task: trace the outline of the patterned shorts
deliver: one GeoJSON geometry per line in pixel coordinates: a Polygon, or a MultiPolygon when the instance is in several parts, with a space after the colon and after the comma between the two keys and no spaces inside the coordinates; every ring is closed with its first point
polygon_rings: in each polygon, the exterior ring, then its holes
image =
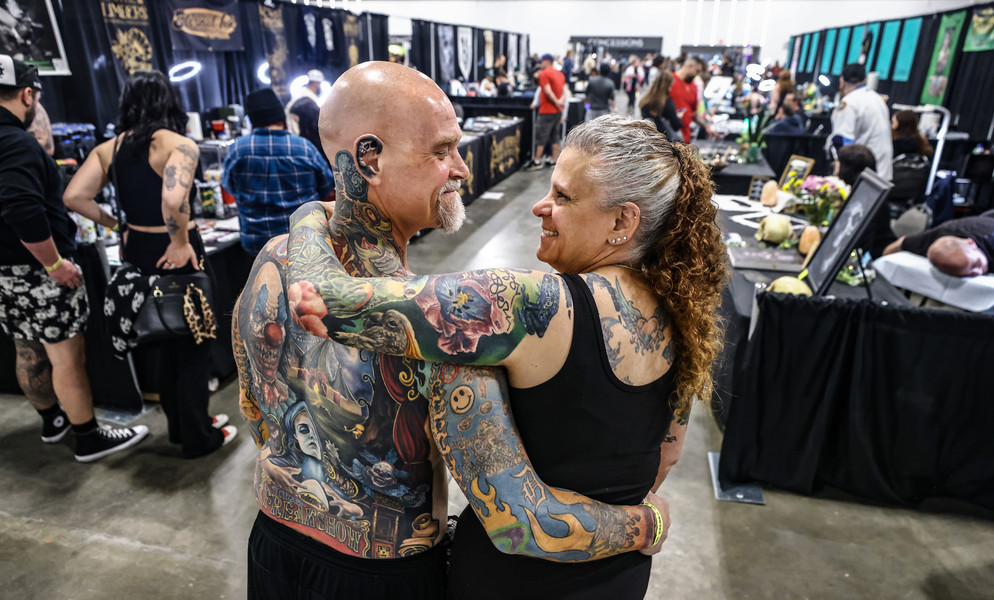
{"type": "Polygon", "coordinates": [[[0,326],[7,335],[19,339],[52,344],[69,339],[83,330],[89,314],[86,292],[83,284],[72,290],[55,282],[40,265],[0,265],[0,326]]]}

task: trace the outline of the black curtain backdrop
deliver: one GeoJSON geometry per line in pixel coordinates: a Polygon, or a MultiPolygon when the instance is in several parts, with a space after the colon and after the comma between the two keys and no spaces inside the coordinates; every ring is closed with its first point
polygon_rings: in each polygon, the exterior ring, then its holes
{"type": "MultiPolygon", "coordinates": [[[[994,51],[974,52],[962,52],[962,46],[974,12],[994,6],[994,2],[966,8],[967,19],[956,45],[958,49],[951,73],[949,86],[944,104],[952,112],[952,128],[967,133],[973,141],[987,139],[994,116],[994,80],[991,76],[994,71],[994,51]]],[[[889,97],[890,103],[919,105],[943,14],[965,10],[961,8],[945,13],[922,15],[922,26],[917,43],[912,69],[907,82],[894,81],[890,78],[880,80],[876,91],[889,97]]],[[[811,70],[806,69],[806,64],[798,68],[795,79],[802,82],[813,81],[822,73],[820,66],[826,47],[826,30],[821,30],[815,56],[815,62],[811,70]]],[[[881,45],[879,35],[867,62],[874,71],[881,51],[881,45]]],[[[839,78],[826,73],[832,80],[832,89],[837,88],[839,78]]],[[[904,34],[904,19],[896,42],[898,46],[904,34]]],[[[789,48],[793,49],[793,40],[809,34],[791,37],[789,48]]]]}
{"type": "MultiPolygon", "coordinates": [[[[54,121],[94,123],[100,133],[107,124],[116,122],[118,101],[124,81],[117,75],[98,0],[64,0],[53,3],[72,75],[43,77],[43,103],[54,121]]],[[[243,28],[245,51],[235,52],[183,51],[173,49],[169,35],[170,19],[164,3],[148,1],[154,67],[165,72],[178,63],[194,59],[202,64],[199,75],[175,84],[186,110],[201,112],[232,103],[241,103],[249,92],[265,85],[257,79],[257,70],[266,60],[257,0],[245,0],[238,3],[239,28],[243,28]]],[[[312,68],[320,68],[329,81],[333,81],[351,64],[342,26],[348,12],[340,9],[318,9],[290,3],[282,3],[289,53],[287,68],[291,80],[312,68]],[[304,25],[305,12],[311,12],[315,18],[317,33],[315,47],[309,44],[304,25]],[[326,48],[322,18],[331,19],[334,39],[334,50],[326,48]]],[[[357,45],[359,60],[386,60],[388,56],[387,16],[379,14],[356,15],[358,27],[357,45]]]]}
{"type": "Polygon", "coordinates": [[[431,65],[432,58],[431,47],[432,23],[428,21],[414,19],[412,22],[412,36],[409,54],[410,63],[414,68],[430,77],[432,76],[431,65]]]}
{"type": "MultiPolygon", "coordinates": [[[[947,93],[946,104],[953,116],[953,123],[958,130],[967,132],[973,140],[989,139],[989,133],[994,115],[994,61],[994,50],[979,52],[965,52],[961,50],[958,54],[951,79],[952,87],[947,93]]],[[[958,47],[962,48],[963,40],[969,30],[973,13],[982,9],[994,7],[994,2],[972,7],[962,32],[958,47]]]]}
{"type": "Polygon", "coordinates": [[[759,319],[747,347],[746,384],[729,408],[719,470],[722,483],[757,480],[806,495],[827,484],[857,495],[912,506],[929,497],[954,497],[994,509],[994,411],[986,372],[994,360],[994,319],[983,315],[877,305],[866,301],[798,297],[767,293],[758,295],[759,319]]]}

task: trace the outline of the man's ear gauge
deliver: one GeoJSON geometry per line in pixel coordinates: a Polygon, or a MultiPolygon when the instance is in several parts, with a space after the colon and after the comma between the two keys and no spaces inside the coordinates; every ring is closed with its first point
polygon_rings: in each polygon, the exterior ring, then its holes
{"type": "Polygon", "coordinates": [[[383,145],[382,141],[376,137],[371,135],[361,137],[357,142],[355,155],[358,169],[367,177],[375,177],[376,173],[374,169],[367,165],[364,159],[365,156],[370,153],[377,155],[382,151],[383,145]]]}

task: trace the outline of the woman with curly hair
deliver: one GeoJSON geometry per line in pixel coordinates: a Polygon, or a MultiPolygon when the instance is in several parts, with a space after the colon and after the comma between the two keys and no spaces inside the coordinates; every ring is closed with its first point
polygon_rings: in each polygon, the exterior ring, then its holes
{"type": "MultiPolygon", "coordinates": [[[[722,345],[717,310],[726,275],[726,256],[718,228],[709,170],[687,145],[670,143],[651,123],[608,114],[572,129],[551,179],[551,191],[532,208],[542,227],[537,256],[559,272],[493,269],[424,277],[354,278],[347,276],[332,252],[316,253],[311,245],[327,239],[312,205],[301,210],[291,231],[289,283],[293,316],[309,331],[361,349],[447,363],[506,366],[512,412],[537,473],[550,485],[575,490],[602,502],[635,504],[662,482],[679,457],[693,400],[709,401],[712,388],[711,366],[722,345]]],[[[583,564],[559,564],[503,553],[514,531],[489,536],[469,506],[456,527],[450,573],[450,592],[453,598],[643,598],[650,575],[651,558],[634,552],[583,564]]],[[[449,431],[448,443],[471,451],[487,441],[449,431]]],[[[468,410],[467,403],[486,401],[452,393],[452,411],[468,410]]],[[[535,541],[554,548],[555,537],[535,541]]],[[[585,525],[563,522],[564,530],[585,525]]],[[[499,519],[500,508],[486,516],[499,519]]]]}
{"type": "MultiPolygon", "coordinates": [[[[143,276],[189,273],[205,268],[205,250],[194,221],[191,217],[190,202],[199,155],[197,145],[184,135],[187,117],[180,104],[178,93],[163,73],[156,71],[140,71],[132,75],[121,94],[117,136],[97,146],[90,154],[65,191],[64,202],[72,210],[112,230],[125,232],[120,256],[143,276]],[[118,204],[127,218],[127,226],[102,209],[93,198],[116,177],[118,204]]],[[[183,458],[195,458],[211,453],[232,440],[238,430],[227,424],[228,416],[208,414],[209,390],[210,344],[196,342],[192,336],[147,343],[155,361],[159,396],[167,419],[170,442],[181,446],[183,458]]]]}

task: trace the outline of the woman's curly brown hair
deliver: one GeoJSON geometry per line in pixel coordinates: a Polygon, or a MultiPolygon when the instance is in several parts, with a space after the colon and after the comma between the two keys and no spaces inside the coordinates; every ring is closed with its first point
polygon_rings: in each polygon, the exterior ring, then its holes
{"type": "Polygon", "coordinates": [[[677,419],[687,420],[694,396],[709,403],[713,389],[712,366],[724,343],[717,310],[721,291],[727,280],[727,256],[716,221],[718,207],[712,202],[713,188],[709,167],[704,164],[689,145],[671,143],[649,122],[613,115],[607,115],[576,127],[570,133],[563,147],[582,151],[591,159],[587,174],[603,186],[605,209],[631,202],[640,208],[640,225],[634,240],[633,259],[639,263],[648,282],[674,326],[673,342],[676,356],[677,386],[671,405],[677,419]]]}

